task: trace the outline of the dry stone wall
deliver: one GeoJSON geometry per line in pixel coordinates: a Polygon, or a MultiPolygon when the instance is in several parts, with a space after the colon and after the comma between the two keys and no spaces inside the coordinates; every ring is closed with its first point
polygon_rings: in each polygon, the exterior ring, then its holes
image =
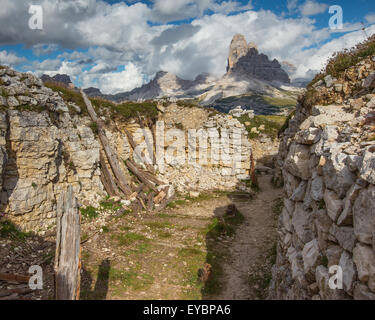
{"type": "MultiPolygon", "coordinates": [[[[289,127],[283,135],[280,147],[278,165],[281,169],[285,192],[284,207],[279,219],[279,235],[276,264],[273,268],[273,276],[269,299],[375,299],[375,146],[374,131],[375,101],[373,72],[362,72],[368,66],[360,62],[357,66],[356,81],[362,83],[363,89],[355,98],[341,98],[339,105],[314,106],[310,109],[298,104],[295,116],[289,123],[289,127]],[[333,266],[339,266],[342,270],[343,289],[332,289],[329,285],[329,279],[337,273],[329,269],[333,266]]],[[[315,87],[326,95],[330,88],[335,88],[335,83],[331,83],[332,77],[326,77],[327,83],[320,81],[315,87]]],[[[331,89],[335,96],[340,88],[331,89]]]]}

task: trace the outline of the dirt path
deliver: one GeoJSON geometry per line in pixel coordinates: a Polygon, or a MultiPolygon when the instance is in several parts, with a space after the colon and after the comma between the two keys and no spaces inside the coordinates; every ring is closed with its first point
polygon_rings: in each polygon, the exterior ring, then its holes
{"type": "Polygon", "coordinates": [[[129,215],[110,219],[101,232],[85,243],[83,251],[83,267],[81,299],[251,299],[262,298],[262,288],[265,284],[268,274],[265,265],[269,268],[272,247],[276,238],[276,225],[275,214],[273,209],[280,194],[280,190],[275,190],[269,183],[270,177],[260,175],[259,180],[261,190],[252,200],[249,195],[236,193],[226,194],[220,193],[200,196],[196,199],[181,199],[172,203],[169,209],[157,215],[144,215],[136,217],[129,215]],[[200,282],[199,271],[208,263],[212,267],[208,282],[200,282]],[[232,218],[227,218],[225,212],[228,207],[233,202],[240,213],[232,218]]]}
{"type": "Polygon", "coordinates": [[[276,217],[278,213],[278,200],[281,196],[281,190],[274,189],[271,185],[269,176],[260,176],[258,179],[260,191],[252,202],[248,203],[239,203],[235,201],[238,209],[244,215],[245,221],[237,230],[230,249],[230,259],[225,260],[223,265],[225,286],[221,293],[212,297],[213,299],[224,300],[242,300],[264,298],[264,292],[261,290],[268,284],[269,270],[274,258],[274,245],[277,237],[276,228],[276,217]]]}

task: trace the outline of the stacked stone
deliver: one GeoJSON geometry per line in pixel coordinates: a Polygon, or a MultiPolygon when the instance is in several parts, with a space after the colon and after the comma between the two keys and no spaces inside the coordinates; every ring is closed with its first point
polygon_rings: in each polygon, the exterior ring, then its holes
{"type": "MultiPolygon", "coordinates": [[[[281,141],[278,164],[282,171],[285,191],[284,208],[279,220],[279,237],[276,263],[273,269],[273,279],[270,291],[270,298],[285,299],[366,299],[375,300],[375,142],[373,138],[375,120],[375,94],[368,92],[375,85],[373,73],[367,72],[368,78],[362,82],[363,94],[360,98],[344,100],[342,105],[313,106],[310,112],[301,105],[297,106],[296,115],[291,121],[281,141]],[[343,289],[331,289],[328,280],[338,272],[331,266],[340,266],[343,273],[343,289]]],[[[363,68],[360,62],[358,69],[363,68]]],[[[328,83],[326,88],[332,84],[328,83]]]]}
{"type": "Polygon", "coordinates": [[[232,189],[241,184],[241,181],[250,179],[249,173],[251,162],[251,146],[246,129],[238,120],[223,114],[216,114],[203,122],[202,128],[197,128],[205,131],[208,136],[215,137],[216,139],[207,138],[207,145],[200,147],[198,137],[196,144],[197,152],[192,156],[189,152],[189,148],[187,144],[185,149],[187,162],[185,166],[168,166],[165,173],[162,177],[166,180],[170,181],[179,192],[185,192],[189,190],[197,190],[232,189]],[[222,147],[222,128],[229,134],[223,139],[229,139],[229,147],[227,151],[222,147]],[[200,155],[199,151],[207,155],[208,159],[207,164],[201,164],[199,159],[200,155]],[[228,151],[229,161],[223,161],[221,153],[228,151]],[[237,159],[238,165],[234,167],[233,159],[237,159]]]}
{"type": "Polygon", "coordinates": [[[31,74],[20,73],[8,68],[1,68],[0,73],[0,172],[1,200],[0,211],[6,214],[8,218],[24,230],[41,231],[45,230],[51,225],[55,223],[56,211],[56,200],[68,184],[72,184],[76,195],[81,203],[91,204],[95,205],[105,196],[100,179],[99,156],[100,145],[90,127],[90,119],[77,114],[80,110],[78,106],[74,105],[75,112],[70,115],[68,106],[57,92],[43,86],[42,81],[31,74]],[[32,108],[22,108],[27,106],[32,108]]]}

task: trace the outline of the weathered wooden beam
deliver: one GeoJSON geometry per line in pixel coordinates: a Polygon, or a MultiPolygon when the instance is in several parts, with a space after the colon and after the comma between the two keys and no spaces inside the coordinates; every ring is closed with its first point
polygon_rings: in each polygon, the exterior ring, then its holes
{"type": "MultiPolygon", "coordinates": [[[[145,140],[148,152],[152,159],[152,164],[155,165],[156,161],[155,153],[154,150],[154,146],[152,142],[152,141],[149,140],[148,137],[149,136],[143,121],[138,111],[137,113],[142,131],[145,138],[145,140]]],[[[154,169],[151,165],[152,171],[150,172],[154,173],[154,169]]],[[[149,129],[152,136],[152,132],[147,126],[147,129],[149,129]]]]}
{"type": "Polygon", "coordinates": [[[0,273],[0,280],[10,282],[24,283],[28,283],[30,279],[30,276],[21,275],[5,273],[0,273]]]}
{"type": "Polygon", "coordinates": [[[67,191],[62,193],[57,204],[57,230],[56,243],[55,266],[55,296],[57,300],[79,300],[80,290],[81,251],[80,238],[80,227],[81,219],[80,212],[78,208],[77,200],[74,196],[72,186],[70,185],[67,191]]]}
{"type": "Polygon", "coordinates": [[[154,192],[152,192],[148,195],[147,208],[148,212],[152,212],[153,211],[154,203],[154,192]]]}
{"type": "MultiPolygon", "coordinates": [[[[165,208],[168,204],[169,202],[173,200],[174,196],[173,196],[169,198],[166,195],[158,207],[155,211],[155,212],[159,212],[165,209],[165,208]]],[[[167,195],[169,190],[169,185],[168,187],[167,187],[163,190],[167,195]]]]}
{"type": "Polygon", "coordinates": [[[122,194],[118,188],[116,184],[115,179],[112,175],[108,168],[102,151],[100,151],[100,155],[101,173],[101,180],[104,187],[109,196],[121,196],[122,194]]]}
{"type": "Polygon", "coordinates": [[[148,180],[145,176],[130,159],[129,159],[125,161],[125,162],[130,171],[143,183],[148,187],[152,189],[152,190],[156,192],[157,190],[154,184],[148,180]]]}
{"type": "MultiPolygon", "coordinates": [[[[139,159],[143,159],[144,157],[144,155],[140,153],[134,140],[130,132],[125,128],[123,129],[128,139],[129,143],[132,148],[134,153],[136,154],[139,159]]],[[[154,172],[154,170],[153,166],[147,163],[145,163],[146,168],[151,172],[154,172]]],[[[133,158],[134,160],[134,155],[133,158]]]]}
{"type": "Polygon", "coordinates": [[[117,155],[113,151],[111,147],[108,139],[105,134],[104,127],[102,120],[98,118],[94,109],[92,106],[91,102],[87,97],[85,93],[81,90],[82,96],[87,107],[88,112],[92,120],[97,124],[98,130],[98,135],[101,142],[103,148],[107,156],[108,160],[118,184],[120,188],[127,197],[132,193],[132,191],[123,172],[122,172],[117,155]]]}
{"type": "Polygon", "coordinates": [[[20,295],[28,294],[33,292],[33,290],[27,287],[28,288],[20,288],[8,289],[0,290],[0,297],[7,297],[15,294],[20,295]]]}

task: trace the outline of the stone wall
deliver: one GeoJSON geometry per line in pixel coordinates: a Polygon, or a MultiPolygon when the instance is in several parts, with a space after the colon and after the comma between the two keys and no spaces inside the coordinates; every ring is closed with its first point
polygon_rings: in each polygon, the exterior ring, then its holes
{"type": "MultiPolygon", "coordinates": [[[[279,219],[279,237],[277,249],[277,260],[273,270],[273,276],[269,299],[375,299],[375,142],[373,138],[375,109],[375,94],[371,93],[371,86],[365,87],[371,74],[367,72],[364,77],[362,94],[353,99],[342,99],[340,105],[314,106],[310,109],[298,104],[295,116],[289,123],[289,127],[284,134],[280,146],[278,165],[281,169],[285,192],[284,207],[279,219]],[[329,273],[329,268],[335,265],[341,266],[343,273],[343,290],[329,288],[329,279],[337,272],[329,273]]],[[[317,85],[325,92],[334,84],[321,82],[317,85]]],[[[359,64],[358,69],[362,70],[363,65],[359,64]]]]}
{"type": "MultiPolygon", "coordinates": [[[[59,94],[44,86],[39,79],[30,74],[22,74],[8,68],[0,68],[0,216],[5,216],[24,230],[41,231],[45,230],[55,223],[56,211],[56,203],[60,193],[70,184],[82,206],[92,205],[96,206],[106,195],[101,181],[100,156],[100,143],[91,126],[91,120],[76,103],[64,101],[59,94]]],[[[244,168],[237,172],[237,176],[223,177],[220,164],[216,166],[192,166],[188,164],[182,167],[168,166],[164,174],[160,174],[159,178],[173,186],[179,191],[216,189],[216,185],[222,188],[235,187],[239,182],[239,178],[245,178],[250,165],[250,147],[244,149],[244,168]]],[[[107,124],[106,133],[111,145],[121,160],[127,160],[131,155],[131,149],[123,127],[134,133],[141,127],[134,121],[124,123],[113,120],[109,114],[102,117],[107,124]]],[[[210,118],[208,110],[202,110],[200,120],[203,124],[206,120],[206,125],[214,121],[214,126],[241,126],[238,121],[231,123],[229,119],[210,118]]],[[[177,114],[181,118],[188,116],[189,110],[183,110],[177,114]]],[[[120,161],[124,171],[126,166],[120,161]]],[[[245,129],[241,127],[245,137],[245,129]]],[[[194,118],[188,117],[190,122],[194,118]]]]}

